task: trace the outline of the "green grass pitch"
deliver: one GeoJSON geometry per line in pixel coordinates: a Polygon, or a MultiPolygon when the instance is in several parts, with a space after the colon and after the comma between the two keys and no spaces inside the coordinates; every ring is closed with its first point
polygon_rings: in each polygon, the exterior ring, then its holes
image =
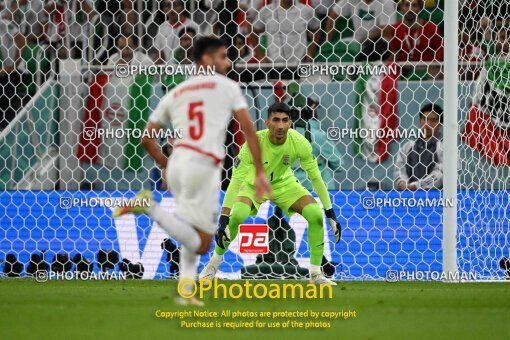
{"type": "MultiPolygon", "coordinates": [[[[54,281],[39,283],[29,279],[1,279],[0,284],[0,339],[212,339],[216,340],[235,339],[341,339],[510,339],[510,283],[470,283],[452,284],[436,282],[340,282],[333,290],[333,299],[314,300],[294,299],[285,300],[215,299],[211,296],[206,296],[206,308],[174,306],[173,298],[177,283],[172,280],[162,281],[54,281]],[[247,311],[294,311],[299,310],[330,311],[355,310],[358,317],[331,321],[331,328],[306,330],[300,329],[181,329],[178,320],[156,318],[155,310],[169,311],[194,309],[217,311],[225,309],[247,311]]],[[[222,281],[228,285],[231,281],[222,281]]]]}

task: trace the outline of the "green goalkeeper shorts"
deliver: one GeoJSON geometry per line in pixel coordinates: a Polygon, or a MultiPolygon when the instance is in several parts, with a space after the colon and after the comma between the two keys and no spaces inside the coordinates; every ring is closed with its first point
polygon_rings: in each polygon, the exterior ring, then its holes
{"type": "MultiPolygon", "coordinates": [[[[294,177],[291,177],[276,184],[271,184],[272,191],[273,195],[272,202],[282,209],[286,216],[290,216],[295,212],[290,210],[290,207],[303,196],[311,196],[310,192],[294,177]]],[[[240,187],[237,197],[248,197],[253,203],[252,209],[250,215],[256,215],[260,205],[270,199],[267,195],[263,197],[261,201],[257,201],[255,195],[255,189],[253,185],[245,183],[243,183],[240,187]]]]}

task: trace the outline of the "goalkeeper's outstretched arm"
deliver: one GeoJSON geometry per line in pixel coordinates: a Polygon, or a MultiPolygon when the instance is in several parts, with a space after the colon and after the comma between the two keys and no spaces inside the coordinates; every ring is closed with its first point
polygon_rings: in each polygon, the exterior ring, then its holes
{"type": "Polygon", "coordinates": [[[302,168],[306,171],[315,191],[319,197],[323,205],[327,219],[334,233],[335,243],[339,243],[341,236],[341,226],[333,209],[331,200],[326,186],[323,180],[315,157],[313,156],[311,144],[307,140],[302,150],[300,157],[300,161],[302,168]]]}
{"type": "Polygon", "coordinates": [[[325,210],[330,210],[332,207],[331,199],[330,199],[328,190],[323,180],[318,166],[317,161],[313,154],[311,145],[307,140],[306,143],[302,149],[300,156],[300,162],[301,166],[306,172],[310,181],[311,181],[314,190],[319,197],[323,205],[325,210]]]}

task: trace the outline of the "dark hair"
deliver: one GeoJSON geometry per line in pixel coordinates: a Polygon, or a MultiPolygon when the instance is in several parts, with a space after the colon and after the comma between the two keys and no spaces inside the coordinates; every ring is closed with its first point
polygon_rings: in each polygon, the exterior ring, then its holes
{"type": "Polygon", "coordinates": [[[195,37],[197,33],[196,30],[192,27],[185,27],[179,32],[178,37],[181,38],[184,34],[193,33],[193,34],[195,37]]]}
{"type": "Polygon", "coordinates": [[[222,47],[228,48],[226,42],[218,38],[210,36],[202,37],[196,39],[193,45],[193,58],[197,63],[201,60],[204,54],[211,53],[218,49],[222,47]]]}
{"type": "Polygon", "coordinates": [[[425,112],[434,112],[438,115],[440,123],[443,123],[443,109],[440,105],[431,103],[427,103],[421,108],[420,113],[420,118],[422,118],[423,117],[425,112]]]}
{"type": "Polygon", "coordinates": [[[278,112],[287,114],[290,118],[290,109],[288,105],[282,102],[275,102],[275,103],[271,105],[268,109],[268,118],[270,118],[272,114],[278,112]]]}

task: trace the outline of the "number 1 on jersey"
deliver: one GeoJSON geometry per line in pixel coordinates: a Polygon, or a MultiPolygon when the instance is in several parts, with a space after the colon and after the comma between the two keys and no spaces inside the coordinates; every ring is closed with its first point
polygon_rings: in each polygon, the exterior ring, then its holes
{"type": "Polygon", "coordinates": [[[193,102],[189,104],[188,117],[190,121],[189,135],[191,139],[196,140],[200,139],[203,135],[204,121],[203,112],[201,108],[203,105],[203,101],[196,101],[198,102],[193,102]]]}

